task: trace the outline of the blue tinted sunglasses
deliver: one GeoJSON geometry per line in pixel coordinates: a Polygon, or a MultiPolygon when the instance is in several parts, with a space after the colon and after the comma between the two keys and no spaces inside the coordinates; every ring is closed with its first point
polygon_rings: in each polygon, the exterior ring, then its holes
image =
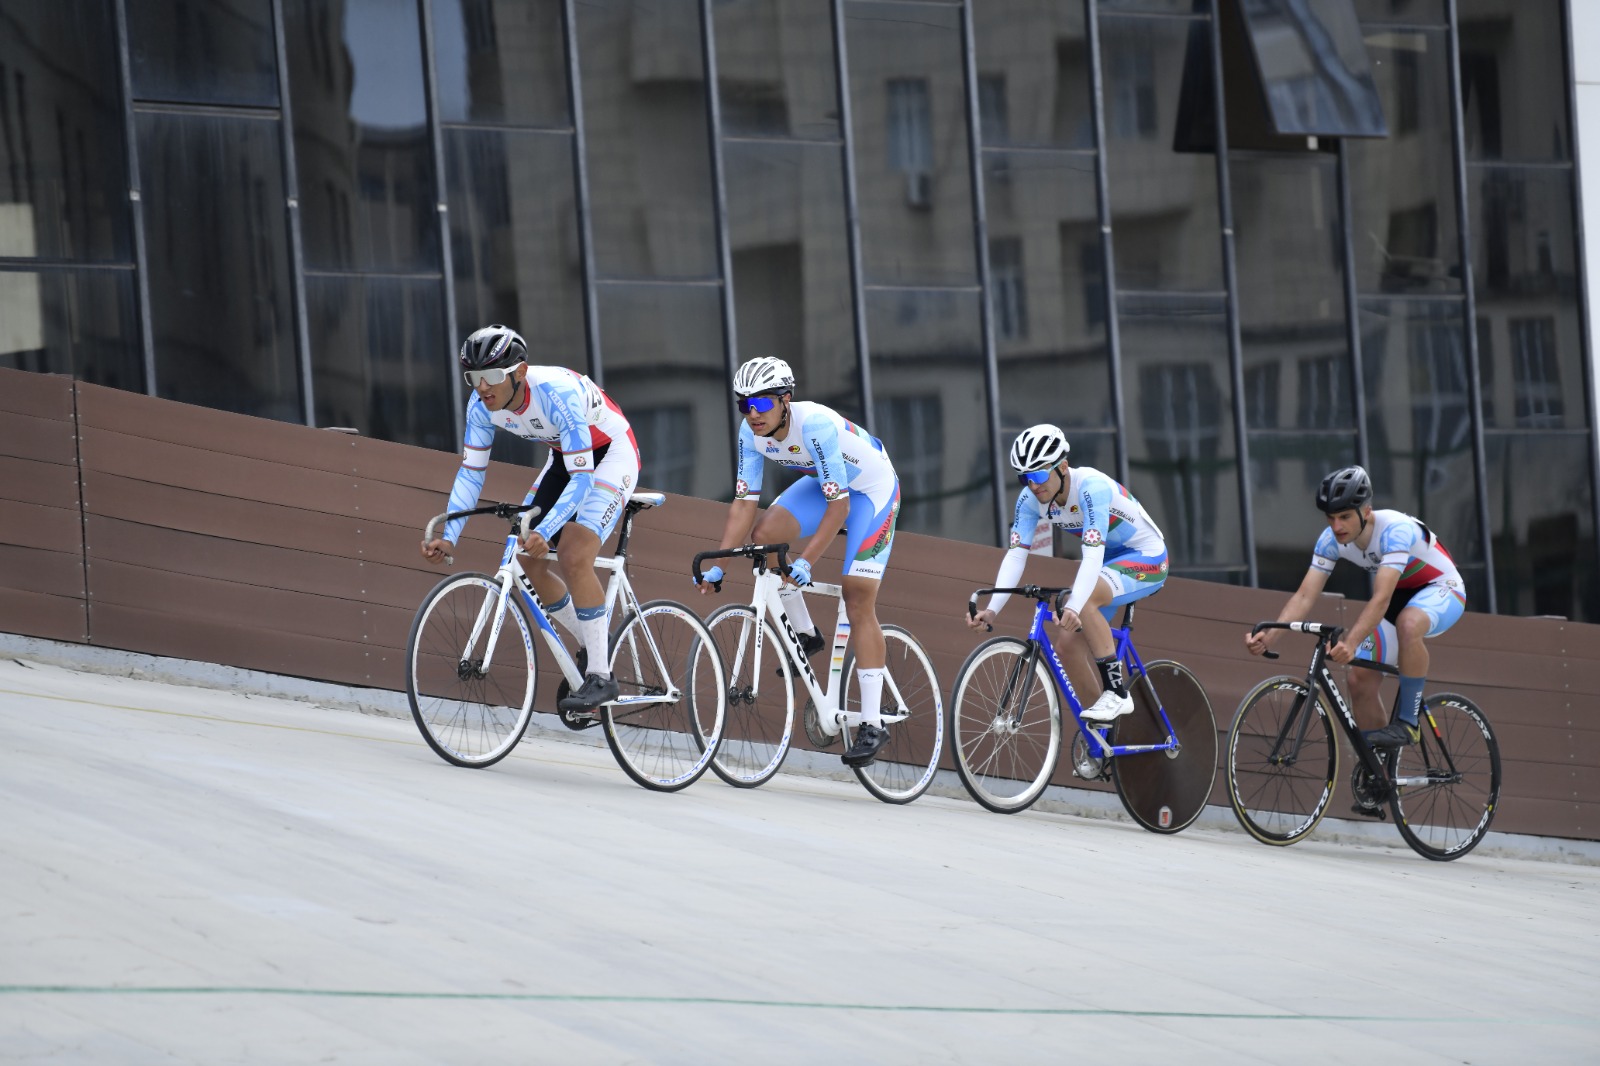
{"type": "Polygon", "coordinates": [[[1050,469],[1037,471],[1021,472],[1016,474],[1018,483],[1025,486],[1030,484],[1035,485],[1043,485],[1054,471],[1050,469]]]}
{"type": "Polygon", "coordinates": [[[766,413],[771,411],[776,407],[780,397],[771,395],[757,395],[749,397],[741,397],[736,399],[736,405],[741,414],[748,414],[752,409],[759,413],[766,413]]]}

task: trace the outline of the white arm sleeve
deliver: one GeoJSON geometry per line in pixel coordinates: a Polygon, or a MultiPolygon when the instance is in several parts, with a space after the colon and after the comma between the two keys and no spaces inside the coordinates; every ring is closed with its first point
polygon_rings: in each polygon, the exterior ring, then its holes
{"type": "Polygon", "coordinates": [[[1083,547],[1081,562],[1070,595],[1066,604],[1066,609],[1081,614],[1083,608],[1093,591],[1103,567],[1105,550],[1103,545],[1089,546],[1083,547]]]}
{"type": "MultiPolygon", "coordinates": [[[[1007,550],[992,586],[999,588],[1016,587],[1023,574],[1030,552],[1027,547],[1015,547],[1007,550]]],[[[998,615],[1010,598],[1010,593],[992,595],[986,608],[998,615]]]]}

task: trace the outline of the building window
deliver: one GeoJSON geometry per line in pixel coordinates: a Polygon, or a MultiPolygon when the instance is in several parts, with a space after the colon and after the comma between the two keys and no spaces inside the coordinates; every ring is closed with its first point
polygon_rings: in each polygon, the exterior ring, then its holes
{"type": "Polygon", "coordinates": [[[1166,517],[1162,525],[1176,562],[1194,564],[1213,561],[1216,550],[1218,474],[1224,465],[1218,461],[1221,441],[1221,413],[1226,407],[1211,366],[1202,362],[1145,366],[1140,368],[1140,401],[1144,431],[1150,454],[1149,465],[1161,487],[1166,517]]]}
{"type": "Polygon", "coordinates": [[[1082,281],[1081,285],[1084,304],[1084,320],[1089,330],[1105,326],[1107,296],[1104,281],[1104,264],[1103,251],[1099,242],[1090,242],[1079,245],[1078,264],[1082,281]]]}
{"type": "Polygon", "coordinates": [[[1460,330],[1451,324],[1423,320],[1411,324],[1411,361],[1414,453],[1416,457],[1420,492],[1429,493],[1442,489],[1449,480],[1449,460],[1469,448],[1471,426],[1468,401],[1465,354],[1460,330]]]}
{"type": "Polygon", "coordinates": [[[1019,238],[1000,238],[990,241],[991,291],[991,304],[997,336],[1003,340],[1020,340],[1028,335],[1027,304],[1022,242],[1019,238]]]}
{"type": "Polygon", "coordinates": [[[1157,133],[1157,110],[1153,53],[1148,41],[1141,41],[1136,46],[1117,50],[1111,54],[1110,73],[1111,105],[1108,110],[1112,138],[1120,140],[1154,139],[1157,133]]]}
{"type": "Polygon", "coordinates": [[[928,174],[932,171],[931,109],[928,81],[924,78],[898,78],[888,80],[889,134],[887,138],[890,170],[906,174],[928,174]]]}
{"type": "Polygon", "coordinates": [[[900,482],[901,504],[898,527],[929,531],[938,529],[943,453],[941,401],[938,393],[880,398],[875,404],[878,425],[884,428],[883,443],[894,464],[900,482]]]}
{"type": "Polygon", "coordinates": [[[1010,142],[1008,105],[1006,91],[1006,77],[1002,74],[980,75],[978,84],[981,143],[988,145],[1004,145],[1010,142]]]}
{"type": "Polygon", "coordinates": [[[688,404],[640,409],[632,406],[627,412],[641,456],[649,457],[640,473],[641,479],[655,489],[682,495],[692,495],[695,457],[698,453],[695,443],[695,430],[692,409],[688,404]]]}
{"type": "Polygon", "coordinates": [[[1515,415],[1517,428],[1538,429],[1561,428],[1564,423],[1564,406],[1556,348],[1554,318],[1544,317],[1510,319],[1510,337],[1515,390],[1515,415]]]}

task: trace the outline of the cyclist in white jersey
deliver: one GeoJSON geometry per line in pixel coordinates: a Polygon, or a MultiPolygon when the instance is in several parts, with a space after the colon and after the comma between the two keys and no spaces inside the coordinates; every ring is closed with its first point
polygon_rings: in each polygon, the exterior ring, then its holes
{"type": "MultiPolygon", "coordinates": [[[[1304,621],[1340,558],[1353,563],[1372,575],[1372,597],[1338,643],[1329,650],[1328,659],[1343,664],[1357,657],[1398,665],[1401,679],[1394,720],[1389,725],[1378,695],[1380,675],[1372,670],[1351,670],[1348,676],[1355,716],[1375,747],[1397,747],[1416,742],[1422,695],[1430,659],[1424,640],[1446,631],[1462,616],[1466,603],[1462,578],[1443,544],[1420,520],[1398,511],[1372,509],[1373,488],[1365,469],[1354,465],[1329,473],[1320,486],[1315,504],[1327,516],[1328,528],[1319,536],[1307,574],[1280,614],[1279,621],[1304,621]]],[[[1246,648],[1255,655],[1268,650],[1281,629],[1246,636],[1246,648]]]]}
{"type": "MultiPolygon", "coordinates": [[[[781,596],[784,608],[811,656],[826,645],[810,616],[798,587],[810,584],[812,568],[842,527],[847,532],[842,592],[859,666],[862,723],[851,749],[842,756],[846,765],[861,766],[871,762],[887,743],[888,731],[881,718],[881,691],[885,673],[886,647],[875,606],[883,572],[890,556],[900,502],[899,480],[880,441],[830,408],[817,403],[791,400],[795,377],[785,360],[765,356],[746,362],[737,369],[732,386],[744,418],[739,432],[736,483],[721,545],[725,549],[744,543],[806,543],[790,564],[781,596]],[[798,479],[763,514],[758,511],[766,459],[811,476],[798,479]]],[[[699,589],[705,595],[723,575],[721,567],[712,567],[699,589]]]]}
{"type": "MultiPolygon", "coordinates": [[[[1013,444],[1009,457],[1022,489],[1017,500],[1008,548],[993,583],[995,588],[1016,587],[1023,575],[1036,527],[1041,517],[1082,539],[1082,559],[1067,600],[1056,622],[1063,631],[1064,646],[1080,628],[1099,672],[1103,693],[1082,714],[1088,720],[1106,722],[1133,711],[1133,702],[1128,692],[1109,623],[1116,608],[1148,596],[1161,589],[1168,574],[1168,555],[1162,532],[1128,490],[1109,476],[1090,467],[1070,467],[1069,445],[1061,428],[1042,423],[1023,431],[1013,444]]],[[[962,616],[973,629],[991,625],[1011,596],[996,593],[975,617],[962,616]]]]}
{"type": "MultiPolygon", "coordinates": [[[[582,641],[586,675],[582,687],[558,701],[562,712],[584,713],[617,696],[618,686],[609,669],[607,624],[603,588],[593,568],[600,546],[613,530],[631,490],[637,485],[641,461],[631,428],[620,408],[588,377],[563,367],[529,366],[524,338],[504,325],[490,325],[473,332],[463,345],[459,356],[465,379],[474,392],[467,405],[463,460],[451,491],[449,511],[473,509],[485,479],[494,433],[498,429],[549,445],[549,454],[524,501],[542,508],[538,522],[521,543],[530,558],[524,567],[549,615],[582,641]],[[562,575],[553,574],[544,555],[555,548],[562,575]]],[[[422,544],[422,556],[435,565],[454,549],[467,519],[448,522],[440,537],[422,544]]]]}

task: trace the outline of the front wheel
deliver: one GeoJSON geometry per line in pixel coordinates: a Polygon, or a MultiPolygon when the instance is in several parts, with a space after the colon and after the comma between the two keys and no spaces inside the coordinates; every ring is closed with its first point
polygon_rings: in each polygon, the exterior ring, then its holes
{"type": "MultiPolygon", "coordinates": [[[[932,783],[939,767],[944,741],[944,720],[942,697],[932,662],[916,638],[896,625],[882,625],[886,646],[886,674],[881,695],[881,711],[890,739],[873,762],[853,769],[864,788],[882,801],[893,804],[905,804],[922,795],[932,783]]],[[[847,711],[860,711],[860,694],[854,653],[844,665],[845,676],[844,697],[847,711]]]]}
{"type": "Polygon", "coordinates": [[[1062,740],[1061,695],[1038,647],[1013,637],[1001,636],[985,641],[971,652],[958,672],[950,705],[950,733],[956,771],[970,795],[984,808],[999,813],[1017,813],[1030,807],[1046,789],[1055,770],[1062,740]]]}
{"type": "Polygon", "coordinates": [[[1163,710],[1179,746],[1176,750],[1127,754],[1112,760],[1116,789],[1126,811],[1140,825],[1155,833],[1175,833],[1189,826],[1203,811],[1215,781],[1218,743],[1215,720],[1207,695],[1193,673],[1179,663],[1163,660],[1149,663],[1130,686],[1136,710],[1116,720],[1111,739],[1116,746],[1164,744],[1168,736],[1161,714],[1163,710]]]}
{"type": "Polygon", "coordinates": [[[728,707],[722,742],[711,768],[723,781],[736,787],[756,787],[771,779],[783,764],[790,747],[794,721],[794,699],[788,657],[772,625],[747,605],[729,604],[712,613],[706,624],[720,655],[727,674],[728,707]]]}
{"type": "Polygon", "coordinates": [[[604,705],[603,721],[606,740],[620,766],[636,783],[655,791],[677,791],[696,781],[713,762],[722,736],[726,703],[725,677],[720,656],[703,622],[685,606],[661,599],[644,604],[612,634],[611,666],[620,691],[616,701],[604,705]]]}
{"type": "Polygon", "coordinates": [[[1281,675],[1261,683],[1243,699],[1228,736],[1226,779],[1230,802],[1242,827],[1260,842],[1278,846],[1292,844],[1311,832],[1327,812],[1337,778],[1339,753],[1333,724],[1319,695],[1309,690],[1301,679],[1281,675]]]}
{"type": "Polygon", "coordinates": [[[1392,765],[1396,787],[1392,802],[1396,825],[1407,843],[1418,853],[1432,860],[1449,861],[1469,853],[1485,836],[1495,813],[1501,781],[1500,754],[1492,729],[1480,709],[1467,698],[1456,694],[1439,694],[1425,701],[1418,743],[1397,749],[1397,759],[1392,765]]]}
{"type": "Polygon", "coordinates": [[[408,699],[414,721],[431,749],[447,762],[462,767],[485,768],[503,759],[521,739],[531,718],[537,670],[531,630],[513,592],[495,630],[501,589],[494,579],[481,573],[465,573],[444,578],[425,598],[416,615],[408,639],[406,658],[408,699]]]}

